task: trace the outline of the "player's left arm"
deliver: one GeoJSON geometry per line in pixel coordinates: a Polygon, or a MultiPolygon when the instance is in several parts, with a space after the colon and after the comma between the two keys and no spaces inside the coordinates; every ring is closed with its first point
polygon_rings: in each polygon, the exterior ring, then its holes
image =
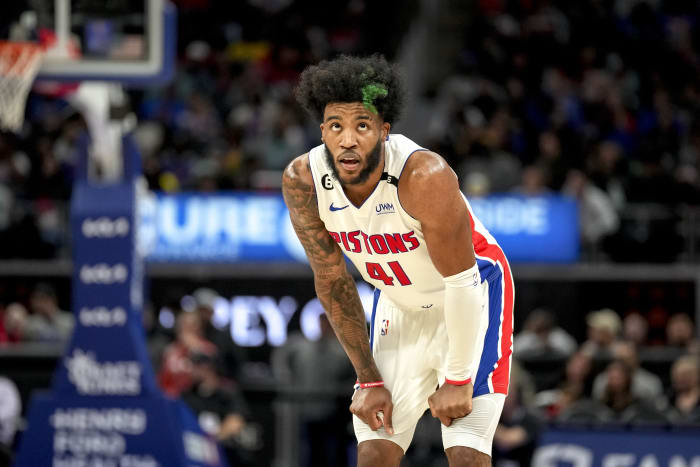
{"type": "Polygon", "coordinates": [[[472,379],[475,375],[477,362],[473,361],[484,343],[479,341],[480,329],[485,322],[481,283],[472,242],[470,219],[466,204],[459,189],[458,177],[441,156],[428,151],[418,151],[408,161],[399,182],[399,195],[404,209],[421,223],[421,227],[431,260],[445,282],[445,300],[444,309],[449,345],[447,360],[447,383],[431,397],[430,404],[433,415],[441,419],[444,424],[449,425],[452,419],[463,417],[471,412],[472,379]]]}

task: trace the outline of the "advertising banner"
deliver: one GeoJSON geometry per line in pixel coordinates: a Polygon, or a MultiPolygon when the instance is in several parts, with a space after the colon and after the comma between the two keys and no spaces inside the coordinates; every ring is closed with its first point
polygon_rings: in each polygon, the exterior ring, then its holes
{"type": "Polygon", "coordinates": [[[548,430],[543,434],[531,464],[536,467],[692,467],[700,466],[700,429],[674,430],[651,429],[637,430],[614,430],[597,428],[588,430],[558,429],[548,430]]]}
{"type": "Polygon", "coordinates": [[[576,262],[579,254],[579,226],[577,204],[574,199],[557,195],[541,196],[506,195],[495,195],[487,197],[470,199],[470,203],[476,215],[497,240],[511,263],[531,262],[552,263],[561,263],[576,262]]]}
{"type": "MultiPolygon", "coordinates": [[[[231,192],[213,194],[152,194],[142,202],[141,228],[143,233],[141,245],[149,262],[306,262],[306,257],[289,221],[288,211],[280,194],[258,194],[231,192]]],[[[579,242],[577,205],[573,199],[557,196],[544,196],[532,197],[503,195],[471,199],[470,203],[475,213],[500,244],[511,262],[573,262],[578,258],[579,242]]]]}

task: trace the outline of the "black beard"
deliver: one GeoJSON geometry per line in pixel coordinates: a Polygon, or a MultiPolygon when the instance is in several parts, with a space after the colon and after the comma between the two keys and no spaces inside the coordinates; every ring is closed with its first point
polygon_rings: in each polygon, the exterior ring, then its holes
{"type": "Polygon", "coordinates": [[[340,178],[339,173],[336,167],[334,158],[327,146],[324,143],[325,151],[325,158],[333,173],[334,178],[338,180],[341,186],[362,184],[367,180],[372,172],[376,169],[379,164],[382,145],[381,144],[383,139],[379,138],[377,143],[370,153],[368,155],[366,161],[366,165],[355,178],[347,182],[345,182],[340,178]]]}

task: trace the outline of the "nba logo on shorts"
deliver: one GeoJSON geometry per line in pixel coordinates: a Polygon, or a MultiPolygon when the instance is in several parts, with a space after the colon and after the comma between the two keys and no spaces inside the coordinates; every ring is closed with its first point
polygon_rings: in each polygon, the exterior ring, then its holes
{"type": "Polygon", "coordinates": [[[384,319],[383,321],[382,319],[382,324],[380,332],[381,337],[382,336],[384,336],[388,334],[389,322],[389,320],[384,319]]]}

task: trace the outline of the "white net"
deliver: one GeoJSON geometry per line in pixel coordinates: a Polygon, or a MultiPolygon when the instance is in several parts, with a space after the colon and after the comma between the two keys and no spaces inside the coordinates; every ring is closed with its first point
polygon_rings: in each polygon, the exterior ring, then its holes
{"type": "Polygon", "coordinates": [[[16,132],[20,130],[23,124],[26,99],[33,81],[40,68],[43,55],[43,50],[41,46],[33,43],[25,42],[14,42],[0,41],[0,129],[16,132]]]}

